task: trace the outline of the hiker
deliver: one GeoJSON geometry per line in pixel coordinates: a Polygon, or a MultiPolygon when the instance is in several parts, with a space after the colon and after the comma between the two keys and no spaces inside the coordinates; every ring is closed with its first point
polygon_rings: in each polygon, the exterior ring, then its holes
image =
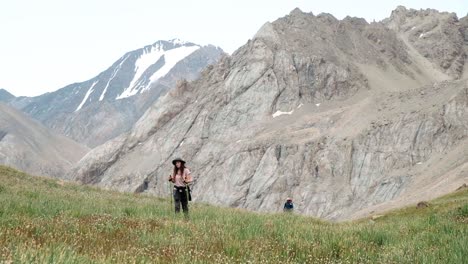
{"type": "Polygon", "coordinates": [[[286,212],[292,212],[294,208],[294,206],[291,198],[287,198],[285,205],[284,203],[283,211],[286,212]]]}
{"type": "Polygon", "coordinates": [[[175,204],[175,212],[178,213],[180,212],[180,206],[182,203],[182,208],[184,213],[187,218],[188,214],[188,203],[191,199],[190,194],[190,190],[188,185],[192,180],[191,173],[189,169],[185,167],[185,161],[180,158],[177,158],[172,161],[172,163],[174,166],[173,173],[169,176],[169,180],[174,184],[173,193],[174,200],[175,204]]]}

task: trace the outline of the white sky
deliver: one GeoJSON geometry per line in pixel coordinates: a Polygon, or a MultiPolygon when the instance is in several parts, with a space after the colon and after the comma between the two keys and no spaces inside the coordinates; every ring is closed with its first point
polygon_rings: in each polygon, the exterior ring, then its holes
{"type": "Polygon", "coordinates": [[[330,13],[341,20],[346,15],[362,17],[369,21],[382,19],[390,16],[391,11],[401,4],[409,8],[433,8],[443,11],[456,12],[460,18],[468,14],[468,0],[402,0],[388,1],[364,0],[342,1],[328,0],[324,1],[288,0],[148,0],[0,0],[0,88],[5,88],[16,96],[23,95],[32,96],[59,89],[71,83],[84,81],[93,77],[108,67],[126,52],[151,44],[159,40],[178,38],[200,44],[212,44],[220,47],[230,53],[248,41],[265,22],[272,21],[287,14],[297,6],[303,11],[317,14],[324,12],[330,13]]]}

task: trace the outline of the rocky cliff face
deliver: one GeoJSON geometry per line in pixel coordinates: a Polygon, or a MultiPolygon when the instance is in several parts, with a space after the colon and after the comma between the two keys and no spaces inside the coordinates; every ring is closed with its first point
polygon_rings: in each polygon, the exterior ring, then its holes
{"type": "MultiPolygon", "coordinates": [[[[327,14],[315,15],[295,9],[286,17],[264,25],[255,37],[229,57],[225,57],[216,65],[206,68],[199,79],[192,82],[180,82],[175,89],[157,101],[139,120],[131,131],[98,147],[85,156],[74,170],[74,177],[82,182],[130,192],[146,192],[168,197],[167,176],[170,172],[172,158],[180,156],[186,159],[195,176],[194,199],[220,205],[239,207],[260,211],[280,211],[286,196],[294,199],[298,212],[328,219],[345,219],[365,215],[370,208],[385,210],[385,205],[397,201],[402,205],[411,201],[410,194],[418,193],[415,199],[422,199],[453,190],[454,186],[466,180],[468,122],[468,82],[461,79],[464,65],[459,69],[460,57],[467,57],[464,52],[463,25],[457,19],[449,24],[454,44],[448,48],[461,53],[441,59],[436,48],[428,57],[419,46],[432,45],[434,40],[422,37],[418,45],[410,41],[397,25],[405,24],[393,16],[386,22],[369,24],[362,19],[348,17],[340,21],[327,14]]],[[[420,14],[431,12],[430,20],[444,21],[448,14],[432,11],[410,11],[405,12],[420,14]]]]}
{"type": "Polygon", "coordinates": [[[466,58],[466,54],[464,49],[466,44],[465,39],[466,24],[460,23],[455,13],[440,12],[430,9],[418,11],[414,10],[408,10],[401,6],[392,12],[391,17],[384,22],[390,28],[396,31],[403,40],[407,41],[408,45],[416,49],[423,57],[427,58],[433,62],[444,72],[453,77],[458,78],[462,76],[466,58]]]}
{"type": "Polygon", "coordinates": [[[45,175],[55,177],[65,178],[70,175],[66,174],[74,164],[88,152],[88,148],[62,136],[53,133],[45,127],[19,111],[0,102],[0,164],[11,166],[36,175],[45,175]]]}
{"type": "Polygon", "coordinates": [[[95,77],[84,82],[71,84],[54,92],[31,98],[20,97],[9,101],[10,104],[28,114],[56,132],[93,147],[99,145],[112,138],[128,131],[139,118],[159,96],[166,93],[169,88],[174,86],[177,80],[182,79],[192,80],[196,78],[204,67],[215,62],[223,54],[222,50],[213,46],[201,46],[175,39],[170,41],[160,41],[137,50],[126,53],[110,67],[95,77]]]}

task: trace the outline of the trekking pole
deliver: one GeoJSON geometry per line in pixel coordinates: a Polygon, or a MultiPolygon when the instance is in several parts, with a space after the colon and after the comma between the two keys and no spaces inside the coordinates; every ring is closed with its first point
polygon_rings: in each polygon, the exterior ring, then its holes
{"type": "Polygon", "coordinates": [[[189,187],[187,183],[185,186],[186,197],[186,201],[188,205],[189,199],[189,187]]]}
{"type": "MultiPolygon", "coordinates": [[[[185,185],[186,198],[187,208],[188,210],[189,204],[188,206],[189,201],[189,197],[190,193],[189,189],[189,185],[187,182],[185,185]]],[[[188,218],[188,211],[185,217],[188,218]]]]}
{"type": "Polygon", "coordinates": [[[173,198],[174,200],[173,193],[173,189],[171,185],[171,183],[168,183],[170,198],[170,205],[169,214],[171,214],[171,210],[172,211],[174,207],[173,206],[173,198]]]}

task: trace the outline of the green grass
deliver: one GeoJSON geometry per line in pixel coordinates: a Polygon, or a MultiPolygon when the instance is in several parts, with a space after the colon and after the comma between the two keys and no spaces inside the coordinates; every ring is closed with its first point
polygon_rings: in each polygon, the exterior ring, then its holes
{"type": "Polygon", "coordinates": [[[262,214],[198,204],[190,204],[191,213],[189,222],[173,215],[169,200],[160,199],[144,195],[125,194],[65,183],[56,180],[30,176],[7,167],[0,167],[0,263],[468,263],[468,190],[460,191],[430,202],[429,208],[418,209],[414,206],[392,212],[373,221],[366,219],[343,223],[329,223],[311,218],[288,214],[262,214]]]}

